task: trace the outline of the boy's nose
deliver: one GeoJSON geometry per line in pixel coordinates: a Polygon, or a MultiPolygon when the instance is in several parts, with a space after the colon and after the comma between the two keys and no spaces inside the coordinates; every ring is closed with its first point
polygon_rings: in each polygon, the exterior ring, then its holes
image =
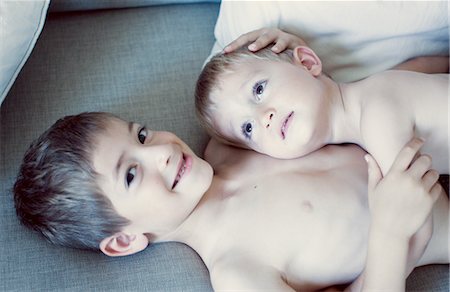
{"type": "Polygon", "coordinates": [[[271,124],[275,114],[275,111],[271,110],[267,110],[269,111],[265,111],[262,115],[262,117],[261,124],[266,128],[270,128],[271,124]]]}
{"type": "Polygon", "coordinates": [[[172,159],[174,155],[177,151],[181,151],[181,149],[176,150],[176,145],[171,143],[166,144],[148,145],[142,148],[142,152],[143,158],[148,162],[146,163],[155,164],[154,166],[161,172],[166,169],[169,164],[173,162],[172,159]]]}

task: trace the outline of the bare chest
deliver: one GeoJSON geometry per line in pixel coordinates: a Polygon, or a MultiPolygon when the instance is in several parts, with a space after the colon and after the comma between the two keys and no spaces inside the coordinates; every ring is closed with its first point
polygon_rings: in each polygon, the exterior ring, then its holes
{"type": "Polygon", "coordinates": [[[258,179],[242,185],[226,199],[225,206],[216,218],[215,224],[221,235],[214,254],[222,256],[228,253],[241,254],[246,258],[254,259],[264,265],[275,267],[290,285],[301,288],[303,283],[315,283],[319,285],[334,284],[351,280],[361,272],[365,258],[368,229],[368,212],[365,180],[360,178],[349,178],[345,176],[314,173],[300,175],[292,172],[273,176],[269,179],[258,179]]]}

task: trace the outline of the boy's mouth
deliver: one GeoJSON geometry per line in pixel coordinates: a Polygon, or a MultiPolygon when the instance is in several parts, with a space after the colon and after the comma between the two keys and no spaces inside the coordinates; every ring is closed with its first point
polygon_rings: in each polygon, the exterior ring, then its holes
{"type": "Polygon", "coordinates": [[[189,156],[183,153],[180,161],[178,165],[178,171],[176,175],[172,186],[172,190],[173,190],[185,174],[190,170],[192,163],[192,158],[189,156]]]}
{"type": "Polygon", "coordinates": [[[293,114],[294,116],[294,111],[293,111],[289,113],[289,114],[284,120],[281,127],[281,134],[283,141],[286,137],[286,136],[290,123],[292,120],[293,114]]]}

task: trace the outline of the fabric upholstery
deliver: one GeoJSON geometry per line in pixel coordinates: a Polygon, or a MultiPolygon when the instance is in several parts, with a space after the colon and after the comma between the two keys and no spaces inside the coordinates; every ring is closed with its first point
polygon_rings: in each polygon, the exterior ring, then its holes
{"type": "Polygon", "coordinates": [[[140,7],[145,6],[166,5],[177,4],[185,4],[205,2],[220,2],[220,0],[94,0],[96,1],[88,0],[52,0],[50,10],[54,12],[72,11],[89,10],[104,9],[119,8],[140,7]]]}
{"type": "Polygon", "coordinates": [[[0,278],[0,291],[55,291],[68,290],[89,291],[93,290],[210,291],[209,275],[198,255],[186,246],[176,243],[155,245],[135,256],[115,259],[99,254],[53,246],[20,225],[15,215],[11,190],[23,154],[30,142],[61,116],[87,111],[109,111],[131,120],[146,124],[149,128],[172,131],[181,137],[200,155],[208,138],[197,122],[195,117],[193,93],[196,79],[213,43],[213,29],[218,11],[218,4],[202,4],[174,5],[61,14],[50,14],[35,48],[0,109],[1,172],[0,195],[0,278]]]}

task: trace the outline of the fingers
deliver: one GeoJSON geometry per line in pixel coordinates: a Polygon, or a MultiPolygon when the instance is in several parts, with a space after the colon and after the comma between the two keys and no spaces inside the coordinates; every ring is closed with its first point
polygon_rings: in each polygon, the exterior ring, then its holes
{"type": "Polygon", "coordinates": [[[274,46],[272,48],[272,52],[273,50],[276,54],[277,53],[284,51],[288,46],[288,42],[286,40],[279,38],[276,42],[274,46]]]}
{"type": "Polygon", "coordinates": [[[368,164],[368,188],[371,189],[375,188],[376,186],[382,178],[382,173],[377,163],[373,158],[371,155],[368,154],[364,156],[368,164]]]}
{"type": "Polygon", "coordinates": [[[270,45],[270,44],[274,43],[274,45],[271,49],[274,53],[279,53],[287,49],[293,49],[296,47],[301,45],[306,46],[305,41],[298,37],[289,33],[287,33],[277,28],[261,28],[244,34],[240,36],[235,40],[226,46],[223,51],[225,53],[229,53],[242,47],[248,44],[248,49],[253,52],[255,52],[270,45]]]}
{"type": "Polygon", "coordinates": [[[423,154],[421,155],[420,155],[413,161],[409,167],[408,172],[415,177],[420,178],[428,171],[431,169],[432,161],[431,157],[429,155],[423,154]]]}
{"type": "Polygon", "coordinates": [[[435,202],[443,191],[443,189],[439,182],[436,182],[432,187],[429,193],[433,200],[435,202]]]}
{"type": "Polygon", "coordinates": [[[288,40],[285,39],[288,35],[284,33],[280,30],[275,28],[262,28],[242,35],[225,47],[224,50],[225,53],[229,53],[251,42],[251,43],[248,47],[249,50],[254,52],[259,50],[273,43],[275,43],[274,47],[271,48],[275,52],[280,52],[286,49],[288,45],[288,40]]]}
{"type": "Polygon", "coordinates": [[[422,139],[416,138],[412,138],[399,153],[396,158],[391,168],[391,170],[402,171],[406,170],[408,168],[422,146],[424,142],[422,139]]]}
{"type": "Polygon", "coordinates": [[[436,170],[432,169],[430,170],[429,170],[423,175],[422,180],[423,185],[426,190],[430,190],[437,182],[438,184],[439,174],[436,170]]]}
{"type": "Polygon", "coordinates": [[[261,35],[265,33],[262,31],[266,29],[257,29],[259,30],[252,31],[244,34],[239,37],[224,48],[224,52],[227,53],[231,52],[245,45],[250,42],[254,42],[261,35]]]}
{"type": "MultiPolygon", "coordinates": [[[[280,44],[280,37],[278,37],[282,34],[280,30],[274,29],[264,29],[260,31],[258,31],[258,35],[252,35],[254,42],[247,47],[251,51],[257,51],[275,42],[277,47],[283,47],[283,43],[282,39],[280,44]]],[[[284,45],[283,51],[284,50],[286,46],[284,45]]],[[[250,38],[249,41],[253,41],[250,38]]]]}

